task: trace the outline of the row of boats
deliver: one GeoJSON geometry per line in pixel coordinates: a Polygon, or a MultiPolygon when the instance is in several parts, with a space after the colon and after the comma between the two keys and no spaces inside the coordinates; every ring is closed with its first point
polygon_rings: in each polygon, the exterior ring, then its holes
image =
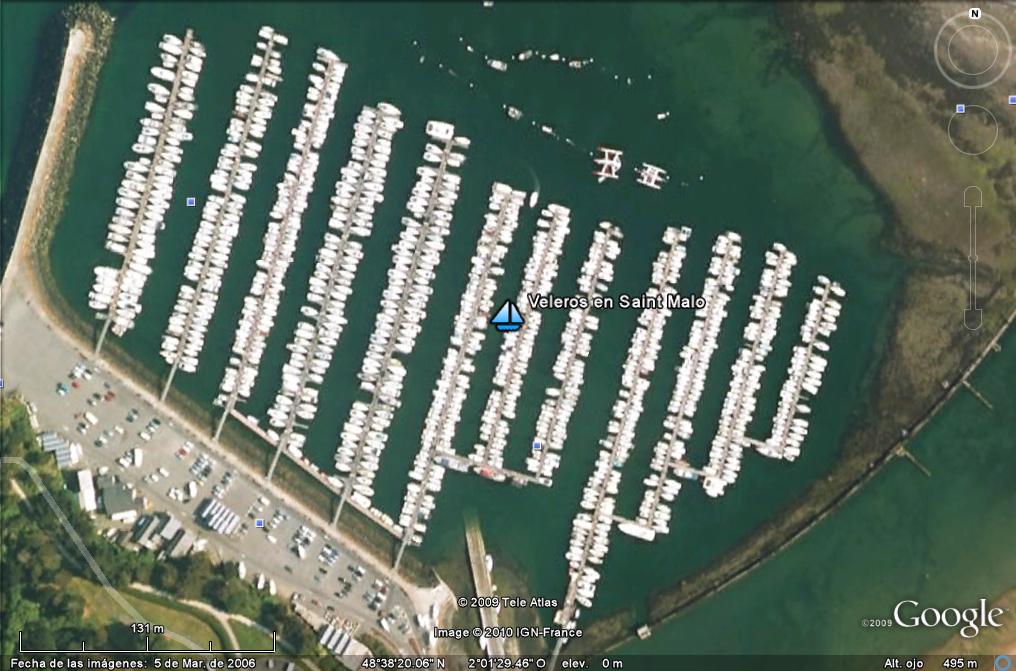
{"type": "Polygon", "coordinates": [[[382,201],[394,136],[404,126],[399,108],[383,101],[377,107],[365,106],[356,119],[349,161],[341,169],[331,202],[332,212],[323,243],[318,252],[305,303],[301,308],[302,317],[287,348],[291,354],[283,367],[281,387],[268,413],[270,433],[280,449],[287,449],[295,458],[301,458],[305,435],[294,429],[298,420],[308,424],[317,414],[319,390],[347,321],[346,306],[359,265],[364,255],[362,241],[372,233],[375,209],[382,201]]]}
{"type": "Polygon", "coordinates": [[[291,263],[302,221],[319,163],[319,152],[327,134],[347,66],[331,51],[318,47],[309,78],[309,84],[300,122],[293,130],[294,144],[283,177],[277,188],[277,197],[269,215],[268,229],[264,237],[263,249],[251,287],[244,303],[232,350],[215,403],[225,407],[224,417],[228,416],[238,400],[249,398],[258,372],[267,337],[273,325],[281,299],[284,277],[291,263]]]}
{"type": "Polygon", "coordinates": [[[790,275],[797,257],[778,241],[767,252],[758,290],[750,306],[749,319],[743,334],[744,341],[732,366],[730,383],[723,404],[717,430],[711,444],[708,463],[703,469],[703,487],[707,495],[714,497],[723,495],[727,486],[736,481],[740,470],[743,451],[748,446],[747,429],[754,413],[766,359],[771,350],[782,310],[782,301],[788,295],[791,284],[790,275]]]}
{"type": "MultiPolygon", "coordinates": [[[[841,285],[820,274],[800,332],[801,342],[795,347],[770,436],[764,443],[748,438],[745,433],[752,416],[766,357],[770,353],[782,307],[790,288],[790,274],[797,257],[779,242],[767,251],[759,288],[753,298],[748,326],[733,369],[709,463],[701,470],[692,469],[682,460],[696,410],[737,276],[741,253],[740,236],[728,231],[716,239],[702,294],[704,305],[697,309],[687,343],[682,350],[675,388],[668,408],[663,438],[657,443],[650,466],[653,473],[643,481],[646,487],[636,520],[622,520],[613,514],[621,470],[634,443],[634,427],[641,410],[641,399],[636,395],[647,388],[662,330],[653,330],[668,313],[647,308],[642,314],[630,347],[618,399],[591,477],[583,492],[566,557],[569,563],[569,585],[564,602],[555,615],[555,624],[574,629],[581,607],[591,607],[602,562],[609,548],[609,533],[615,520],[620,531],[648,541],[669,530],[670,504],[681,489],[680,481],[671,476],[702,478],[706,494],[718,497],[737,477],[742,449],[753,444],[766,456],[794,461],[807,434],[809,408],[800,397],[818,393],[827,364],[828,340],[835,331],[845,292],[841,285]]],[[[666,291],[659,270],[667,267],[664,251],[654,267],[655,292],[666,291]]],[[[554,652],[556,656],[567,638],[560,638],[554,652]]]]}
{"type": "Polygon", "coordinates": [[[599,316],[593,312],[597,300],[604,297],[614,276],[614,264],[620,252],[620,242],[623,236],[620,228],[609,222],[601,222],[594,234],[587,257],[580,270],[577,290],[585,299],[584,307],[571,308],[561,336],[561,347],[552,368],[553,375],[558,384],[547,388],[536,424],[532,451],[526,460],[527,471],[538,477],[542,485],[551,486],[567,436],[569,422],[577,404],[585,378],[586,359],[589,355],[593,338],[599,327],[599,316]]]}
{"type": "Polygon", "coordinates": [[[635,521],[625,521],[618,524],[619,531],[650,542],[658,534],[669,533],[671,504],[680,491],[681,483],[674,476],[693,432],[693,421],[704,387],[711,359],[718,345],[718,337],[727,312],[726,308],[738,274],[741,255],[740,236],[732,231],[719,235],[714,244],[701,297],[706,304],[697,310],[687,340],[680,353],[681,362],[677,369],[675,385],[664,422],[664,434],[655,446],[650,464],[651,474],[642,481],[645,488],[635,521]]]}
{"type": "MultiPolygon", "coordinates": [[[[640,313],[636,329],[631,338],[621,377],[621,386],[607,426],[607,436],[600,440],[600,447],[593,471],[583,490],[579,511],[574,520],[568,549],[565,555],[569,565],[569,587],[562,606],[555,614],[554,623],[572,630],[580,611],[576,606],[591,607],[600,573],[595,567],[601,565],[608,551],[621,470],[635,444],[635,429],[644,407],[644,400],[661,346],[665,325],[672,312],[668,307],[647,307],[640,313]]],[[[690,228],[667,227],[663,237],[665,246],[653,264],[651,285],[646,294],[652,297],[662,296],[666,306],[666,296],[676,294],[676,286],[686,253],[685,243],[690,235],[690,228]]]]}
{"type": "Polygon", "coordinates": [[[138,158],[124,162],[125,174],[117,191],[115,212],[108,226],[105,248],[124,259],[120,267],[98,266],[94,269],[95,279],[88,297],[90,307],[97,311],[116,335],[121,336],[133,327],[141,309],[141,296],[152,269],[150,264],[154,258],[157,233],[164,227],[164,217],[170,206],[177,169],[183,155],[183,144],[194,138],[186,127],[195,109],[194,94],[205,57],[204,45],[194,39],[192,30],[187,30],[183,38],[165,33],[159,45],[161,64],[150,69],[154,79],[147,87],[153,98],[145,103],[147,116],[141,120],[141,130],[131,149],[138,158]]]}
{"type": "Polygon", "coordinates": [[[800,454],[802,444],[807,434],[809,423],[805,416],[811,414],[810,406],[801,399],[804,393],[814,398],[818,393],[829,361],[820,353],[829,351],[828,340],[836,329],[842,306],[840,300],[847,295],[842,286],[821,275],[813,289],[813,298],[809,303],[805,318],[800,330],[801,342],[794,347],[786,379],[780,393],[780,400],[775,414],[771,435],[759,449],[760,454],[793,462],[800,454]]]}
{"type": "Polygon", "coordinates": [[[335,468],[345,480],[342,501],[352,492],[352,499],[363,508],[370,509],[375,475],[388,438],[388,430],[396,409],[400,406],[406,370],[399,357],[411,353],[421,330],[436,273],[450,228],[453,208],[458,198],[461,177],[449,170],[463,165],[466,155],[456,150],[469,148],[469,139],[455,135],[454,125],[438,121],[429,121],[425,130],[430,140],[426,143],[423,155],[424,164],[417,169],[418,179],[414,185],[407,204],[408,216],[403,216],[400,237],[393,247],[393,260],[366,353],[359,374],[360,388],[371,396],[369,401],[356,400],[342,428],[340,442],[335,454],[335,468]]]}
{"type": "MultiPolygon", "coordinates": [[[[500,471],[503,465],[504,450],[507,444],[511,421],[515,416],[515,410],[542,321],[542,314],[534,309],[527,313],[525,329],[504,335],[493,379],[493,385],[481,418],[479,437],[470,456],[476,472],[491,479],[502,481],[506,478],[500,471]]],[[[525,304],[531,296],[544,296],[550,294],[558,269],[564,242],[570,230],[570,209],[556,204],[549,204],[544,208],[538,221],[531,254],[524,269],[522,282],[517,303],[525,304]]]]}
{"type": "Polygon", "coordinates": [[[162,339],[161,354],[167,363],[188,373],[196,371],[210,321],[212,317],[246,202],[245,194],[251,187],[263,141],[278,98],[272,91],[282,80],[280,48],[288,44],[288,38],[265,25],[259,31],[255,51],[251,58],[249,70],[236,92],[233,110],[226,131],[226,140],[220,150],[216,166],[210,177],[211,194],[203,205],[200,223],[189,253],[177,299],[162,339]]]}
{"type": "Polygon", "coordinates": [[[444,474],[451,463],[446,456],[452,452],[452,443],[475,368],[475,360],[489,329],[486,316],[492,312],[499,279],[504,273],[503,262],[509,250],[527,194],[505,184],[494,182],[484,223],[471,262],[469,276],[453,325],[452,334],[420,438],[420,447],[412,467],[398,522],[404,531],[403,543],[421,544],[434,505],[434,494],[440,491],[444,474]]]}

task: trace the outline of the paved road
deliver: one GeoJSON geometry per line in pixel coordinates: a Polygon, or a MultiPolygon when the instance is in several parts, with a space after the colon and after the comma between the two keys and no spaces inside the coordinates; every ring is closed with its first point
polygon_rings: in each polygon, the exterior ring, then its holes
{"type": "Polygon", "coordinates": [[[186,527],[207,541],[206,551],[213,557],[245,562],[249,579],[260,573],[275,580],[282,597],[300,593],[302,605],[323,618],[333,615],[339,620],[347,619],[395,644],[400,652],[411,652],[422,638],[420,629],[412,624],[412,616],[434,601],[442,601],[444,590],[401,589],[402,579],[391,586],[381,612],[402,611],[407,625],[402,632],[397,624],[388,634],[380,631],[378,613],[367,606],[367,595],[375,593],[375,580],[388,580],[391,572],[377,561],[341,539],[334,530],[258,479],[257,475],[199,438],[168,414],[158,412],[154,396],[131,389],[103,367],[90,364],[94,374],[90,380],[80,380],[80,388],[71,388],[70,372],[77,363],[87,360],[81,351],[55,332],[37,313],[13,280],[4,282],[2,313],[3,323],[2,375],[6,389],[15,388],[36,405],[41,428],[55,430],[83,445],[82,467],[107,468],[135,487],[138,495],[147,498],[151,512],[168,511],[180,519],[186,527]],[[228,469],[235,475],[221,501],[244,519],[247,529],[230,536],[218,535],[197,523],[195,511],[228,469]],[[194,476],[189,469],[202,452],[215,461],[214,469],[192,500],[179,501],[169,498],[170,488],[184,488],[194,476]],[[302,524],[316,533],[302,561],[293,549],[293,535],[302,524]],[[133,447],[141,447],[145,456],[141,468],[123,467],[116,461],[133,447]],[[325,542],[341,553],[331,568],[317,559],[325,542]],[[82,436],[76,429],[85,410],[94,414],[99,422],[82,436]],[[138,435],[154,416],[163,423],[148,443],[138,435]],[[123,428],[122,435],[115,432],[103,448],[93,444],[102,432],[118,426],[123,428]],[[117,396],[92,407],[86,402],[95,393],[104,394],[110,388],[117,396]],[[176,453],[189,438],[196,446],[187,458],[177,458],[176,453]],[[343,599],[335,595],[342,587],[341,578],[353,580],[353,587],[343,599]],[[366,572],[360,580],[354,580],[349,566],[362,566],[366,572]],[[263,495],[271,502],[260,511],[250,508],[263,495]],[[57,395],[56,386],[60,381],[72,389],[66,397],[57,395]],[[287,516],[276,525],[270,523],[277,510],[287,516]],[[255,529],[255,517],[265,518],[265,530],[255,529]],[[136,420],[127,422],[127,415],[133,408],[140,412],[136,420]],[[151,481],[160,468],[170,474],[151,481]]]}

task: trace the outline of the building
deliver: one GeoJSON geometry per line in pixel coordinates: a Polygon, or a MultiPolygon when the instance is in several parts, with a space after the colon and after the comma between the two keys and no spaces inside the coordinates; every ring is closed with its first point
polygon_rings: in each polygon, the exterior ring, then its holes
{"type": "Polygon", "coordinates": [[[374,657],[366,646],[352,638],[351,634],[343,629],[337,629],[331,624],[327,624],[322,630],[319,640],[320,644],[337,658],[349,656],[358,657],[374,657]]]}
{"type": "Polygon", "coordinates": [[[130,538],[131,542],[135,543],[139,543],[144,536],[150,525],[154,523],[155,519],[152,515],[141,515],[136,522],[132,530],[130,538]]]}
{"type": "Polygon", "coordinates": [[[220,501],[213,498],[206,498],[198,508],[198,518],[205,526],[217,533],[229,535],[235,532],[242,522],[241,518],[234,512],[220,501]]]}
{"type": "Polygon", "coordinates": [[[169,557],[173,558],[182,556],[188,553],[194,544],[196,538],[194,534],[187,530],[183,530],[176,537],[175,541],[169,546],[169,557]]]}
{"type": "Polygon", "coordinates": [[[97,501],[91,472],[88,468],[77,471],[78,487],[78,499],[80,508],[86,512],[94,512],[97,508],[97,501]]]}
{"type": "Polygon", "coordinates": [[[132,523],[138,518],[138,510],[131,491],[117,481],[100,489],[103,511],[114,521],[132,523]]]}
{"type": "Polygon", "coordinates": [[[70,443],[64,438],[53,432],[45,432],[38,435],[37,439],[43,451],[54,454],[58,468],[65,469],[72,467],[80,460],[82,452],[80,444],[76,443],[70,443]]]}
{"type": "Polygon", "coordinates": [[[168,515],[168,518],[159,533],[163,543],[166,543],[174,538],[182,527],[181,521],[172,515],[168,515]]]}
{"type": "Polygon", "coordinates": [[[164,522],[163,518],[157,514],[152,517],[151,521],[145,528],[136,541],[138,545],[152,550],[156,549],[159,537],[158,533],[164,522]]]}

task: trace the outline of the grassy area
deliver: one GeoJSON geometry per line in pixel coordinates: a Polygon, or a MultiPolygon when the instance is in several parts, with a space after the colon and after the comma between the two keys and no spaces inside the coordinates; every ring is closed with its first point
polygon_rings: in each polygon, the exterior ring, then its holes
{"type": "MultiPolygon", "coordinates": [[[[173,606],[166,600],[155,596],[128,590],[120,590],[126,601],[141,614],[145,621],[163,626],[169,631],[184,637],[205,648],[210,640],[216,648],[222,647],[223,635],[205,619],[207,615],[183,606],[173,606]]],[[[106,626],[115,622],[127,624],[136,621],[103,587],[84,579],[75,577],[68,581],[67,590],[81,596],[85,603],[83,619],[97,626],[106,626]]],[[[153,638],[153,647],[163,649],[180,647],[179,643],[161,636],[153,638]]],[[[139,635],[138,642],[143,647],[143,635],[139,635]]]]}
{"type": "Polygon", "coordinates": [[[238,641],[240,648],[247,649],[271,649],[272,641],[271,635],[264,632],[259,628],[246,624],[235,619],[230,619],[230,625],[238,641]]]}
{"type": "Polygon", "coordinates": [[[368,631],[358,636],[358,640],[364,645],[373,653],[375,657],[384,658],[397,658],[397,651],[393,650],[383,641],[368,631]]]}

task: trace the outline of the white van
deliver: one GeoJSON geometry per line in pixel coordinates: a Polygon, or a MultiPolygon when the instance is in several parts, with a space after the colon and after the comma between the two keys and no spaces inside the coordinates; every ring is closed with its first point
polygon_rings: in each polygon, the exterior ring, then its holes
{"type": "Polygon", "coordinates": [[[84,412],[84,418],[88,423],[89,425],[93,426],[97,424],[98,420],[96,416],[90,412],[84,412]]]}

